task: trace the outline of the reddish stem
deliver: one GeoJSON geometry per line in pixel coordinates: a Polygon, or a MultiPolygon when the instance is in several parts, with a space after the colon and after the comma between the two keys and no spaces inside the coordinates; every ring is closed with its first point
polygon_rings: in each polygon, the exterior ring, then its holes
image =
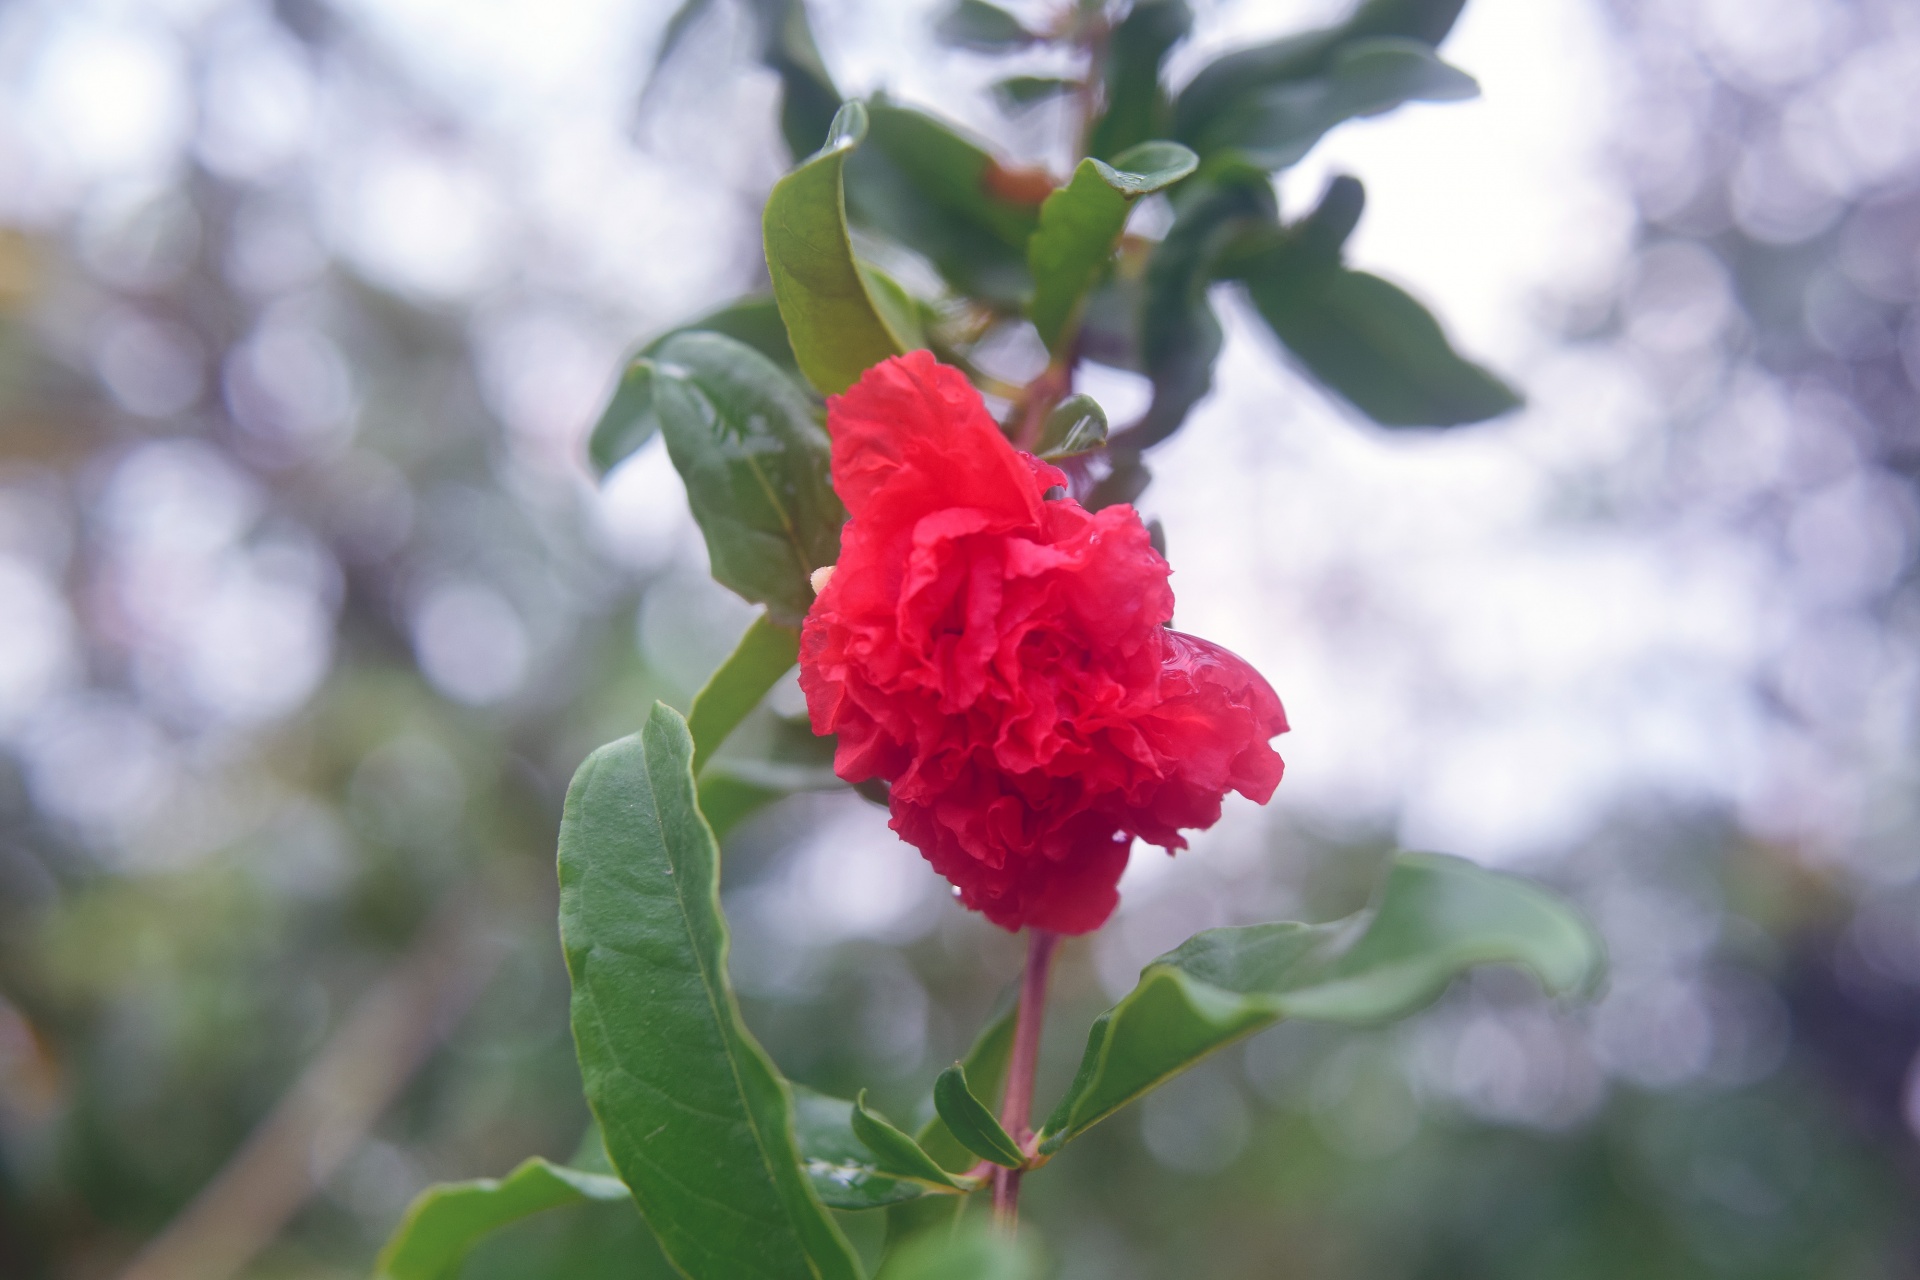
{"type": "MultiPolygon", "coordinates": [[[[1032,1136],[1030,1125],[1034,1081],[1051,961],[1060,935],[1046,930],[1034,929],[1029,932],[1029,947],[1002,1110],[1002,1125],[1023,1148],[1032,1136]]],[[[1010,1234],[1016,1225],[1020,1171],[1000,1168],[995,1171],[993,1201],[995,1223],[1010,1234]]]]}

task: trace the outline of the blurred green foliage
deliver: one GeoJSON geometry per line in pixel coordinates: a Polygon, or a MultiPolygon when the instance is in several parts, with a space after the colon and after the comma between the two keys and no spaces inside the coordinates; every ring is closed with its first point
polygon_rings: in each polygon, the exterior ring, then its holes
{"type": "MultiPolygon", "coordinates": [[[[261,1277],[358,1276],[420,1185],[572,1151],[584,1127],[548,873],[564,780],[592,746],[632,730],[656,696],[687,705],[692,683],[668,653],[635,650],[635,610],[671,598],[669,575],[608,552],[577,479],[528,463],[481,384],[472,305],[425,301],[331,257],[301,290],[355,388],[357,427],[349,445],[315,450],[246,418],[222,371],[243,368],[269,303],[231,265],[258,233],[260,183],[187,162],[138,205],[115,267],[77,218],[28,221],[0,241],[0,473],[9,550],[40,556],[75,616],[82,671],[41,734],[102,726],[76,767],[105,796],[143,733],[165,739],[166,799],[84,810],[53,803],[47,752],[13,728],[0,758],[0,1276],[111,1276],[208,1184],[452,896],[479,884],[498,966],[370,1133],[331,1155],[315,1192],[251,1267],[261,1277]],[[262,718],[216,716],[169,691],[116,604],[113,550],[132,501],[112,481],[156,460],[179,482],[174,519],[217,509],[230,481],[255,496],[228,553],[283,560],[289,528],[320,551],[332,657],[311,696],[262,718]],[[425,672],[413,618],[433,582],[479,578],[520,617],[529,673],[510,697],[467,703],[425,672]],[[123,303],[186,329],[210,372],[190,407],[157,416],[130,411],[60,317],[123,303]]],[[[1562,868],[1562,881],[1608,925],[1633,906],[1647,946],[1705,917],[1708,939],[1657,976],[1685,1015],[1628,1024],[1653,1057],[1639,1075],[1595,1067],[1588,1032],[1500,981],[1468,983],[1408,1030],[1356,1033],[1290,1026],[1234,1050],[1136,1116],[1091,1130],[1027,1192],[1060,1277],[1265,1277],[1906,1276],[1920,1263],[1909,1073],[1920,1035],[1915,974],[1874,931],[1917,912],[1908,880],[1866,889],[1712,813],[1634,802],[1562,868]],[[1686,1044],[1704,1017],[1715,1031],[1692,1068],[1661,1075],[1657,1049],[1686,1044]]],[[[1642,206],[1641,275],[1568,309],[1576,339],[1620,343],[1701,263],[1729,280],[1738,335],[1710,352],[1662,347],[1677,450],[1753,372],[1804,380],[1847,409],[1846,448],[1903,491],[1911,485],[1913,165],[1793,205],[1760,171],[1802,86],[1892,40],[1899,4],[1816,4],[1820,67],[1797,80],[1762,77],[1646,5],[1610,9],[1647,95],[1623,165],[1642,206]],[[1696,144],[1679,163],[1655,144],[1682,131],[1696,144]]],[[[984,1019],[1016,960],[993,931],[952,911],[902,939],[828,937],[781,973],[748,955],[745,1018],[789,1075],[832,1094],[867,1086],[901,1120],[984,1019]]],[[[531,1219],[488,1242],[463,1275],[522,1276],[560,1250],[580,1277],[667,1275],[644,1229],[624,1207],[578,1206],[531,1219]]],[[[1237,908],[1343,915],[1373,869],[1370,843],[1273,822],[1271,864],[1230,891],[1237,908]]],[[[749,5],[767,65],[785,80],[785,136],[810,150],[839,103],[818,51],[777,4],[749,5]]],[[[299,2],[260,10],[279,37],[431,118],[434,113],[332,5],[299,2]]],[[[1183,5],[1137,3],[1129,20],[1128,119],[1179,122],[1210,94],[1253,92],[1229,76],[1157,102],[1160,60],[1184,30],[1183,5]]],[[[734,830],[726,849],[729,895],[778,890],[799,834],[834,816],[833,798],[801,794],[734,830]]],[[[940,270],[951,238],[993,244],[991,225],[915,222],[877,197],[864,219],[905,228],[940,270]]],[[[1368,4],[1348,34],[1438,42],[1432,9],[1368,4]]],[[[1108,1000],[1090,955],[1066,956],[1060,1025],[1084,1025],[1108,1000]]],[[[1791,476],[1753,502],[1756,544],[1782,544],[1802,493],[1791,476]]],[[[1867,607],[1884,639],[1911,642],[1910,569],[1867,607]]],[[[1314,36],[1244,59],[1251,85],[1277,61],[1331,68],[1334,37],[1314,36]]],[[[1620,521],[1670,521],[1697,496],[1679,472],[1659,500],[1610,509],[1620,521]]],[[[1043,1067],[1042,1100],[1064,1090],[1080,1045],[1055,1034],[1043,1067]]],[[[1009,248],[983,292],[1018,293],[1027,267],[1009,248]]],[[[1116,368],[1140,365],[1128,331],[1104,348],[1116,368]]],[[[1097,146],[1108,155],[1159,130],[1148,122],[1097,146]]],[[[899,163],[878,131],[862,154],[899,163]]],[[[1912,843],[1913,823],[1893,818],[1888,841],[1912,843]]],[[[1194,312],[1189,279],[1165,285],[1194,312]]]]}

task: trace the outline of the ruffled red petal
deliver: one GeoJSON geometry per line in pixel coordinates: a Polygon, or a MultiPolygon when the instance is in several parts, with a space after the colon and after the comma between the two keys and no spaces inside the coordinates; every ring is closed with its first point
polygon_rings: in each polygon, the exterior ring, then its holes
{"type": "Polygon", "coordinates": [[[1010,446],[963,375],[917,352],[881,363],[828,405],[835,487],[850,511],[838,566],[808,616],[802,639],[801,681],[816,732],[838,734],[835,770],[851,782],[879,776],[891,782],[893,828],[956,886],[964,903],[1010,930],[1030,925],[1074,934],[1099,927],[1117,904],[1117,884],[1136,836],[1171,849],[1185,846],[1179,831],[1212,824],[1229,789],[1265,802],[1283,770],[1267,739],[1287,728],[1279,699],[1250,665],[1216,645],[1166,629],[1174,605],[1166,567],[1130,506],[1089,513],[1070,499],[1045,500],[1063,474],[1010,446]]]}

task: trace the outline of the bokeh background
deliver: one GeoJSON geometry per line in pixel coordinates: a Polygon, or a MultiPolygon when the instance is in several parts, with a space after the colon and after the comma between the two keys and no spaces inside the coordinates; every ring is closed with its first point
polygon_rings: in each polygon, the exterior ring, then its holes
{"type": "MultiPolygon", "coordinates": [[[[1156,459],[1143,509],[1166,524],[1182,623],[1253,658],[1288,702],[1287,779],[1267,810],[1243,805],[1179,859],[1139,853],[1112,925],[1066,950],[1040,1096],[1060,1087],[1089,1018],[1153,955],[1206,925],[1352,910],[1391,846],[1445,849],[1542,877],[1581,901],[1612,949],[1611,987],[1592,1007],[1555,1008],[1512,973],[1476,976],[1409,1024],[1369,1034],[1283,1027],[1217,1059],[1094,1132],[1029,1185],[1030,1216],[1063,1280],[1205,1277],[1902,1277],[1920,1274],[1920,597],[1914,580],[1920,428],[1920,11],[1907,0],[1473,0],[1444,54],[1481,79],[1484,98],[1345,126],[1281,182],[1297,212],[1336,171],[1360,175],[1372,196],[1351,257],[1411,287],[1531,399],[1513,418],[1448,434],[1388,433],[1358,422],[1296,374],[1231,298],[1217,392],[1156,459]]],[[[683,706],[751,614],[706,578],[701,543],[658,441],[596,487],[582,442],[628,348],[762,283],[757,209],[786,160],[744,13],[719,3],[657,77],[652,63],[672,6],[646,0],[9,0],[0,6],[0,1277],[355,1277],[421,1186],[571,1152],[586,1125],[568,1038],[550,859],[570,770],[659,697],[683,706]]],[[[910,1116],[1019,965],[1014,941],[956,908],[872,806],[819,780],[729,837],[725,884],[747,1017],[790,1076],[910,1116]]],[[[925,0],[815,0],[815,30],[840,86],[934,106],[1028,160],[1063,162],[1064,119],[1048,105],[1008,118],[983,89],[1006,65],[936,45],[925,0]]],[[[1177,79],[1223,48],[1336,17],[1321,0],[1195,0],[1196,37],[1171,65],[1177,79]]],[[[663,1275],[642,1233],[613,1221],[574,1275],[663,1275]]],[[[509,1233],[467,1272],[503,1276],[563,1233],[557,1219],[509,1233]]],[[[1129,376],[1094,370],[1086,385],[1122,420],[1146,398],[1129,376]]],[[[1034,353],[1010,342],[1007,375],[1031,374],[1034,353]]]]}

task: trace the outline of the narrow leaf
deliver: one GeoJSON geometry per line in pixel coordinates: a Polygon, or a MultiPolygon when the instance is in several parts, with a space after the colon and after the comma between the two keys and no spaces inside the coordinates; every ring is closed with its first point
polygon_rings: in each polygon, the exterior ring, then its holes
{"type": "Polygon", "coordinates": [[[1395,285],[1372,275],[1329,263],[1316,269],[1276,271],[1247,279],[1249,296],[1273,332],[1313,376],[1376,422],[1394,427],[1446,427],[1482,421],[1509,412],[1522,404],[1519,395],[1491,372],[1457,354],[1435,318],[1417,301],[1395,285]]]}
{"type": "Polygon", "coordinates": [[[887,1175],[873,1151],[855,1135],[853,1127],[854,1102],[821,1094],[797,1085],[793,1087],[796,1133],[806,1172],[818,1197],[830,1207],[847,1211],[895,1206],[933,1193],[925,1184],[887,1175]]]}
{"type": "Polygon", "coordinates": [[[958,1191],[965,1189],[907,1134],[865,1107],[865,1094],[863,1090],[852,1106],[851,1125],[854,1135],[874,1153],[877,1165],[884,1173],[939,1188],[958,1191]]]}
{"type": "Polygon", "coordinates": [[[1393,36],[1436,47],[1449,31],[1464,5],[1464,0],[1367,0],[1342,24],[1284,38],[1229,54],[1201,69],[1181,92],[1173,108],[1174,136],[1191,144],[1220,122],[1231,118],[1249,97],[1269,89],[1306,81],[1325,72],[1346,46],[1356,41],[1393,36]]]}
{"type": "Polygon", "coordinates": [[[659,424],[654,408],[653,365],[646,358],[636,358],[624,370],[609,402],[589,437],[588,456],[596,476],[604,477],[619,463],[645,445],[658,430],[659,424]]]}
{"type": "Polygon", "coordinates": [[[683,0],[664,26],[652,60],[652,65],[642,87],[641,98],[643,109],[659,81],[661,72],[697,24],[712,8],[713,0],[683,0]]]}
{"type": "Polygon", "coordinates": [[[991,85],[991,92],[1003,110],[1012,111],[1024,110],[1048,99],[1078,91],[1081,81],[1058,77],[1028,76],[1010,76],[991,85]]]}
{"type": "Polygon", "coordinates": [[[985,53],[1009,52],[1029,45],[1037,39],[1013,14],[984,0],[959,0],[936,24],[935,33],[943,43],[985,53]]]}
{"type": "Polygon", "coordinates": [[[792,793],[784,788],[768,786],[738,777],[715,765],[700,774],[698,790],[699,806],[717,840],[724,839],[729,832],[755,813],[792,793]]]}
{"type": "Polygon", "coordinates": [[[1309,79],[1266,87],[1245,97],[1235,111],[1221,117],[1193,141],[1196,149],[1209,156],[1229,149],[1260,167],[1273,170],[1290,166],[1307,154],[1324,134],[1344,121],[1379,114],[1410,101],[1458,101],[1476,96],[1479,88],[1472,77],[1440,60],[1426,44],[1397,37],[1349,41],[1337,49],[1324,72],[1309,79]]]}
{"type": "Polygon", "coordinates": [[[1112,165],[1093,158],[1082,160],[1069,184],[1050,195],[1041,208],[1039,226],[1028,245],[1028,262],[1036,288],[1029,312],[1044,342],[1057,353],[1063,339],[1071,335],[1076,312],[1110,259],[1135,199],[1162,189],[1192,173],[1198,162],[1192,152],[1176,143],[1150,142],[1130,150],[1112,165]]]}
{"type": "Polygon", "coordinates": [[[934,1099],[939,1114],[955,1138],[970,1151],[981,1158],[1008,1168],[1020,1168],[1026,1161],[1017,1143],[988,1108],[972,1092],[967,1083],[964,1065],[958,1063],[941,1073],[935,1084],[934,1099]]]}
{"type": "Polygon", "coordinates": [[[927,346],[926,326],[929,309],[884,271],[870,263],[857,260],[857,267],[875,309],[889,329],[907,349],[920,349],[927,346]]]}
{"type": "MultiPolygon", "coordinates": [[[[982,1098],[997,1102],[1001,1094],[1010,1058],[1017,1013],[1017,985],[1002,993],[994,1015],[976,1038],[962,1062],[971,1085],[982,1098]]],[[[887,1245],[889,1256],[903,1244],[929,1232],[950,1235],[961,1200],[953,1197],[932,1197],[888,1208],[887,1245]]],[[[919,1145],[949,1172],[960,1173],[974,1166],[978,1158],[958,1140],[937,1112],[918,1132],[919,1145]]]]}
{"type": "Polygon", "coordinates": [[[764,613],[750,624],[737,646],[694,698],[687,721],[696,747],[692,766],[697,776],[714,751],[797,661],[799,637],[796,631],[773,621],[764,613]]]}
{"type": "Polygon", "coordinates": [[[559,842],[561,936],[572,985],[572,1024],[587,1100],[601,1127],[609,1157],[674,1264],[695,1280],[734,1280],[738,1277],[857,1280],[860,1266],[801,1170],[785,1082],[745,1027],[726,976],[727,930],[720,908],[717,846],[695,803],[692,738],[678,713],[657,703],[642,732],[603,747],[580,767],[567,796],[559,842]]]}
{"type": "MultiPolygon", "coordinates": [[[[972,1088],[984,1099],[997,1100],[1001,1092],[1010,1059],[1017,1009],[1012,992],[1003,998],[1004,1007],[979,1034],[961,1063],[972,1088]]],[[[953,1172],[963,1171],[975,1162],[975,1155],[954,1135],[938,1112],[918,1134],[919,1144],[945,1168],[953,1172]]]]}
{"type": "MultiPolygon", "coordinates": [[[[1223,165],[1190,195],[1148,265],[1139,317],[1141,366],[1153,382],[1153,397],[1144,416],[1114,438],[1115,452],[1136,455],[1175,432],[1194,405],[1210,391],[1212,366],[1221,349],[1222,333],[1206,296],[1217,260],[1233,238],[1248,227],[1270,225],[1277,213],[1268,175],[1249,166],[1223,165]]],[[[1127,475],[1125,460],[1116,456],[1116,474],[1127,475]]]]}
{"type": "Polygon", "coordinates": [[[1052,410],[1044,421],[1035,449],[1036,456],[1053,461],[1098,449],[1107,442],[1108,423],[1104,410],[1089,395],[1077,394],[1064,400],[1052,410]]]}
{"type": "Polygon", "coordinates": [[[780,123],[782,134],[791,155],[797,160],[811,151],[817,140],[827,133],[843,99],[825,66],[812,33],[804,0],[748,0],[748,6],[757,19],[760,42],[760,61],[780,78],[782,91],[780,123]]]}
{"type": "Polygon", "coordinates": [[[1478,964],[1515,964],[1530,970],[1548,992],[1558,995],[1584,990],[1596,981],[1603,963],[1599,940],[1567,903],[1530,882],[1441,855],[1403,854],[1395,860],[1378,904],[1355,918],[1322,926],[1282,923],[1206,931],[1148,965],[1134,991],[1094,1023],[1077,1077],[1044,1126],[1038,1150],[1049,1154],[1098,1121],[1218,1049],[1285,1016],[1343,1023],[1374,1023],[1405,1016],[1432,1000],[1456,975],[1478,964]]]}
{"type": "Polygon", "coordinates": [[[1161,79],[1161,67],[1170,50],[1191,30],[1192,14],[1186,0],[1136,0],[1127,15],[1109,34],[1104,62],[1105,109],[1089,140],[1089,153],[1106,159],[1150,138],[1167,135],[1172,112],[1161,79]]]}
{"type": "Polygon", "coordinates": [[[859,271],[848,234],[843,183],[844,162],[865,136],[868,114],[859,103],[849,103],[835,116],[826,146],[774,184],[763,214],[765,252],[776,299],[800,370],[823,395],[844,391],[871,365],[908,349],[881,317],[859,271]]]}
{"type": "Polygon", "coordinates": [[[618,1178],[559,1166],[537,1157],[523,1162],[504,1179],[484,1179],[435,1185],[418,1194],[383,1250],[375,1266],[375,1280],[441,1280],[454,1274],[460,1261],[484,1235],[507,1224],[554,1207],[583,1201],[628,1202],[629,1190],[618,1178]]]}
{"type": "Polygon", "coordinates": [[[654,404],[672,461],[686,483],[690,506],[706,540],[713,577],[749,601],[765,604],[774,621],[795,626],[812,605],[811,573],[836,561],[844,509],[832,491],[829,473],[830,444],[809,397],[771,362],[743,344],[715,333],[680,334],[662,345],[653,358],[654,404]]]}

